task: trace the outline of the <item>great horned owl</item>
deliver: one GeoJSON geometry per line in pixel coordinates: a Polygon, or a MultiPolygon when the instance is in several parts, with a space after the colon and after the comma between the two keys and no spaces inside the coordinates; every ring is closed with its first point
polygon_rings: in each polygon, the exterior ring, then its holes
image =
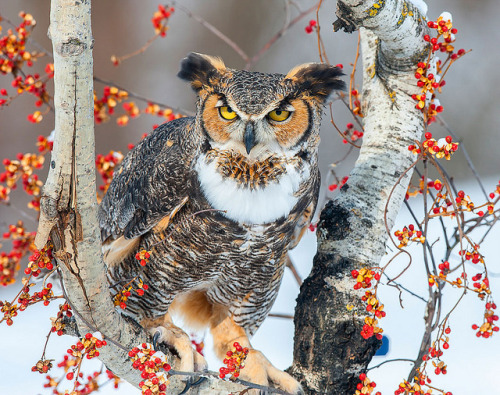
{"type": "Polygon", "coordinates": [[[179,77],[190,82],[198,97],[196,116],[178,119],[162,125],[144,139],[127,155],[115,176],[99,208],[104,253],[110,283],[122,283],[140,275],[150,287],[144,296],[131,295],[125,311],[149,329],[161,332],[161,340],[175,349],[181,357],[179,370],[190,371],[207,368],[203,357],[194,350],[186,333],[172,323],[170,316],[173,312],[183,315],[186,325],[196,328],[210,327],[217,356],[223,358],[235,341],[250,349],[241,378],[263,385],[273,384],[291,393],[301,393],[301,385],[288,374],[277,369],[258,351],[252,348],[249,338],[258,328],[269,312],[278,293],[289,250],[297,244],[310,222],[317,203],[320,180],[317,155],[320,123],[324,103],[333,90],[343,88],[340,69],[324,64],[306,64],[295,67],[285,75],[243,71],[227,68],[219,58],[193,53],[182,61],[179,77]],[[152,250],[149,263],[143,268],[138,263],[134,255],[141,250],[152,250]]]}

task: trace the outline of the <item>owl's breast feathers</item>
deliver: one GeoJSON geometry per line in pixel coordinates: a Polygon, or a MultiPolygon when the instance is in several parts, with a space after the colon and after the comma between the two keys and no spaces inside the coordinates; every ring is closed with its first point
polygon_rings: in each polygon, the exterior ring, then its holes
{"type": "Polygon", "coordinates": [[[315,167],[298,156],[280,156],[276,154],[271,155],[259,161],[250,161],[241,153],[230,150],[211,149],[196,160],[195,169],[204,196],[212,208],[223,211],[226,217],[240,224],[270,224],[280,218],[285,218],[293,211],[304,211],[309,204],[316,199],[318,176],[315,167]]]}
{"type": "Polygon", "coordinates": [[[299,157],[288,158],[272,155],[261,161],[250,162],[241,154],[231,150],[220,150],[212,149],[206,153],[206,164],[216,161],[216,170],[225,178],[232,179],[243,188],[248,188],[252,190],[259,188],[264,188],[270,184],[279,182],[281,177],[286,173],[286,166],[290,165],[297,169],[302,168],[303,164],[299,157]]]}

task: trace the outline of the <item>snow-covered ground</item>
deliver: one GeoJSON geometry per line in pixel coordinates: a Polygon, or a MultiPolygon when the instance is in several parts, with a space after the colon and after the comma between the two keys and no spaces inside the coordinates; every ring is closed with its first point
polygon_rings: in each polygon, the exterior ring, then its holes
{"type": "MultiPolygon", "coordinates": [[[[482,394],[499,394],[497,376],[500,371],[500,334],[488,339],[477,339],[471,327],[472,323],[482,323],[483,305],[474,294],[468,293],[450,318],[450,347],[442,357],[448,366],[448,375],[432,376],[434,386],[450,391],[455,395],[482,394]]],[[[31,367],[40,359],[46,335],[50,327],[49,317],[56,315],[58,302],[47,307],[35,306],[20,314],[14,320],[14,326],[0,325],[0,394],[18,393],[23,395],[50,394],[50,390],[44,389],[45,375],[31,372],[31,367]]],[[[373,358],[372,367],[388,359],[401,358],[414,358],[417,353],[423,329],[424,302],[406,293],[402,294],[403,309],[399,303],[399,292],[393,288],[381,286],[379,290],[380,298],[385,305],[387,317],[381,320],[381,325],[390,340],[389,352],[386,356],[373,358]]],[[[293,324],[291,320],[268,317],[253,339],[254,347],[263,351],[277,367],[285,368],[291,365],[292,356],[293,324]]],[[[406,362],[392,362],[370,371],[369,377],[377,383],[377,389],[384,394],[393,394],[399,383],[410,372],[410,364],[406,362]]],[[[496,228],[487,238],[481,249],[489,268],[491,287],[495,296],[500,292],[500,271],[498,258],[500,250],[500,228],[496,228]]],[[[411,248],[414,262],[399,281],[412,291],[426,297],[426,280],[421,259],[418,254],[422,247],[411,248]]],[[[293,314],[293,308],[299,289],[291,274],[287,272],[277,300],[272,312],[293,314]]],[[[298,248],[293,252],[292,257],[302,277],[306,276],[310,269],[315,248],[315,234],[308,232],[298,248]]],[[[67,349],[74,342],[73,338],[52,336],[49,342],[46,357],[59,362],[67,349]]],[[[139,394],[138,390],[125,383],[116,391],[110,384],[101,389],[100,394],[139,394]]],[[[461,295],[461,291],[447,287],[444,299],[444,311],[452,307],[461,295]]],[[[207,337],[205,348],[210,369],[216,370],[222,365],[211,353],[211,341],[207,337]]],[[[83,371],[87,374],[100,369],[101,363],[95,360],[84,360],[83,371]]],[[[398,219],[396,228],[400,229],[405,225],[414,222],[404,208],[398,219]]],[[[407,258],[403,257],[390,265],[389,273],[395,274],[406,266],[407,258]]],[[[0,300],[10,300],[18,290],[16,285],[0,291],[0,300]]],[[[497,180],[491,180],[487,185],[492,191],[497,180]]],[[[428,240],[433,241],[440,235],[431,233],[428,240]]],[[[56,378],[61,373],[54,367],[52,373],[56,378]]],[[[461,185],[464,190],[468,190],[468,185],[461,185]]],[[[416,212],[420,213],[419,208],[415,207],[416,212]]],[[[457,256],[451,258],[458,262],[457,256]]],[[[478,194],[477,201],[481,200],[478,194]]],[[[441,258],[438,252],[437,259],[441,258]]]]}

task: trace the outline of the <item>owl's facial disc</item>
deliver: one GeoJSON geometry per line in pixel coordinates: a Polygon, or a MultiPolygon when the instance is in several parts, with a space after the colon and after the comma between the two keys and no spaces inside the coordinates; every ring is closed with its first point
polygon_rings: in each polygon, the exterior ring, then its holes
{"type": "Polygon", "coordinates": [[[264,160],[271,155],[280,154],[287,156],[286,152],[294,146],[307,131],[310,126],[311,110],[304,100],[300,99],[277,97],[274,101],[269,103],[257,113],[250,113],[243,111],[236,101],[219,93],[213,93],[207,97],[204,103],[202,114],[202,125],[211,147],[221,150],[230,150],[238,152],[252,162],[264,160]]]}

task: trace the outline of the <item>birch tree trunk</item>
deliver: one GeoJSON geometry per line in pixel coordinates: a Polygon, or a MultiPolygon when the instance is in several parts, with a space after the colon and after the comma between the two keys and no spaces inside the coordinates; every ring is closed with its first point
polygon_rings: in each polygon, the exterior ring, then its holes
{"type": "Polygon", "coordinates": [[[351,270],[366,267],[377,267],[383,255],[388,237],[384,220],[386,216],[387,228],[391,229],[404,198],[412,173],[402,174],[416,160],[407,147],[420,138],[424,129],[423,114],[417,109],[410,95],[420,93],[414,77],[417,63],[424,60],[428,53],[423,37],[428,27],[419,12],[411,3],[400,0],[363,1],[355,0],[344,0],[337,3],[337,21],[333,24],[336,29],[343,28],[349,32],[360,29],[363,60],[363,91],[362,112],[364,116],[364,141],[357,161],[348,181],[333,200],[328,203],[322,212],[318,226],[318,252],[314,259],[312,272],[302,285],[295,312],[295,329],[294,362],[291,371],[302,383],[308,393],[351,394],[355,392],[359,374],[366,369],[379,344],[375,337],[365,340],[360,334],[367,314],[362,299],[365,289],[354,290],[351,270]],[[398,183],[391,196],[391,189],[398,183]]]}
{"type": "Polygon", "coordinates": [[[108,367],[120,376],[130,377],[132,382],[139,383],[140,376],[134,373],[130,364],[125,362],[128,358],[125,350],[113,344],[112,340],[127,347],[134,345],[140,330],[127,323],[115,311],[106,280],[106,272],[101,253],[100,233],[98,228],[95,171],[93,100],[93,66],[92,53],[93,41],[91,29],[91,0],[72,1],[64,0],[52,0],[51,5],[49,35],[53,42],[55,98],[55,135],[49,174],[42,193],[40,219],[36,242],[38,248],[43,248],[50,234],[61,275],[63,286],[69,302],[74,310],[79,333],[94,332],[97,328],[109,342],[101,353],[102,359],[108,367]]]}

